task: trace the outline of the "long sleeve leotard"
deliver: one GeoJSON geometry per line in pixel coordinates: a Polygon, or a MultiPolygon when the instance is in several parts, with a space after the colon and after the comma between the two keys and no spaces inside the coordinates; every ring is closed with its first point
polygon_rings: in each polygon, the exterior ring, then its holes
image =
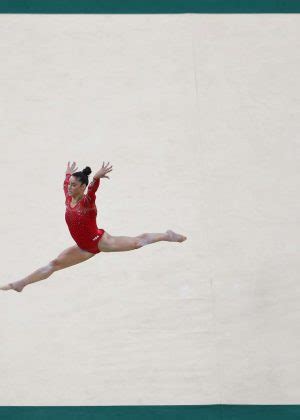
{"type": "Polygon", "coordinates": [[[72,237],[80,248],[95,254],[99,252],[98,243],[104,232],[104,230],[97,227],[96,219],[97,215],[97,209],[95,204],[96,196],[95,194],[100,184],[100,179],[94,179],[88,186],[87,194],[86,194],[79,200],[75,206],[71,207],[71,202],[72,198],[68,191],[68,187],[71,175],[72,174],[66,174],[63,186],[65,197],[65,202],[66,208],[65,215],[65,219],[72,237]]]}

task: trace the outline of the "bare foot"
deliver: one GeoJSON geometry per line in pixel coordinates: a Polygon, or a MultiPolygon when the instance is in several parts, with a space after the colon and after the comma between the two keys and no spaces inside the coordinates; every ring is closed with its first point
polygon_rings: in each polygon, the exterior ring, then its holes
{"type": "Polygon", "coordinates": [[[182,242],[186,240],[187,238],[186,236],[179,234],[178,234],[171,230],[167,230],[166,232],[168,236],[168,238],[167,240],[171,242],[182,242]]]}
{"type": "Polygon", "coordinates": [[[25,285],[17,285],[13,283],[7,283],[9,284],[0,287],[0,290],[4,290],[5,291],[10,290],[14,290],[18,292],[21,292],[23,290],[24,286],[25,285]]]}

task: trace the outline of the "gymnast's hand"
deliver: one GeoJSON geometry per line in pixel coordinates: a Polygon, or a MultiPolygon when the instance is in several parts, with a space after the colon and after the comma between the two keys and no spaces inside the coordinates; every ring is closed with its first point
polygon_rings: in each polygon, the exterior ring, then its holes
{"type": "Polygon", "coordinates": [[[68,162],[67,171],[66,169],[66,174],[71,174],[71,175],[77,171],[78,167],[76,167],[76,162],[73,162],[71,166],[70,167],[70,162],[68,162]]]}
{"type": "Polygon", "coordinates": [[[94,178],[106,178],[111,179],[105,174],[107,173],[111,171],[112,171],[112,166],[109,167],[109,162],[105,165],[104,166],[104,161],[101,168],[101,169],[96,172],[94,176],[94,178]]]}

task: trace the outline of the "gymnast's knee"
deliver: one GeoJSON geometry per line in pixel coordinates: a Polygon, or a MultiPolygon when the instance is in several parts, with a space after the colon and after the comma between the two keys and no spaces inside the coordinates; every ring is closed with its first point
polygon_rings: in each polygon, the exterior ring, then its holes
{"type": "Polygon", "coordinates": [[[39,272],[41,279],[45,279],[47,278],[56,271],[56,267],[54,262],[52,261],[49,262],[49,263],[41,267],[37,270],[39,272]]]}
{"type": "Polygon", "coordinates": [[[149,242],[148,237],[146,233],[144,233],[142,234],[137,236],[135,242],[136,249],[140,248],[148,244],[149,242]]]}
{"type": "Polygon", "coordinates": [[[43,267],[42,268],[43,271],[45,275],[49,276],[56,271],[60,270],[62,268],[60,263],[59,260],[55,259],[52,259],[48,264],[43,267]]]}

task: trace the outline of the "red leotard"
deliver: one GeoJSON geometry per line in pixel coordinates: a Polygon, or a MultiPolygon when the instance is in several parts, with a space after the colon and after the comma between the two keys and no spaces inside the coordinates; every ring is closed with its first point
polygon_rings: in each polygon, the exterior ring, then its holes
{"type": "Polygon", "coordinates": [[[98,188],[100,183],[100,179],[94,179],[88,186],[87,194],[80,199],[74,207],[70,205],[72,198],[68,193],[68,186],[71,174],[66,174],[63,186],[66,199],[65,202],[66,207],[65,218],[67,224],[71,235],[80,248],[95,254],[100,252],[98,247],[98,243],[104,233],[104,229],[99,229],[96,222],[97,210],[95,203],[96,196],[95,193],[98,188]]]}

